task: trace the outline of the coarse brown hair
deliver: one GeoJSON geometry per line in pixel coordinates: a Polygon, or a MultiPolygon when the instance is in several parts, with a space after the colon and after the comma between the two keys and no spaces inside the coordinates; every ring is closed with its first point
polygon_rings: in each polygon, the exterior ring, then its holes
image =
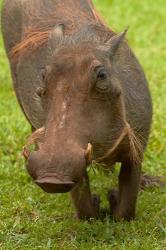
{"type": "MultiPolygon", "coordinates": [[[[72,3],[70,4],[71,8],[59,8],[60,11],[55,13],[50,11],[50,13],[46,13],[46,11],[44,11],[44,7],[41,2],[39,4],[42,11],[39,15],[33,6],[27,10],[26,8],[27,15],[32,17],[27,26],[22,32],[23,32],[21,41],[13,47],[9,54],[10,58],[14,60],[17,60],[19,56],[30,54],[38,48],[46,44],[49,38],[51,32],[56,25],[61,24],[65,24],[63,25],[68,27],[65,31],[66,34],[69,35],[75,30],[77,25],[81,26],[81,25],[85,23],[97,25],[106,27],[104,22],[92,4],[91,0],[88,0],[90,10],[90,14],[82,11],[80,13],[78,6],[73,4],[73,1],[69,0],[72,3]]],[[[57,5],[61,5],[58,2],[57,5]]]]}

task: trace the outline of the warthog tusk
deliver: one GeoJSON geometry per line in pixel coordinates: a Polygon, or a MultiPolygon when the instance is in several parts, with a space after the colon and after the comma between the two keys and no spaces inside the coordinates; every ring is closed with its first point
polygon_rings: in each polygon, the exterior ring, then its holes
{"type": "Polygon", "coordinates": [[[30,155],[29,146],[35,144],[39,144],[42,140],[44,136],[45,132],[45,127],[42,127],[38,129],[34,132],[32,134],[27,140],[27,142],[25,146],[23,148],[22,153],[25,158],[28,159],[29,155],[30,155]]]}
{"type": "Polygon", "coordinates": [[[22,154],[26,160],[27,158],[28,160],[29,154],[30,156],[30,153],[26,146],[24,146],[22,150],[22,154]]]}
{"type": "Polygon", "coordinates": [[[92,162],[93,156],[93,147],[91,143],[88,143],[87,150],[86,148],[85,154],[86,160],[88,164],[92,162]]]}

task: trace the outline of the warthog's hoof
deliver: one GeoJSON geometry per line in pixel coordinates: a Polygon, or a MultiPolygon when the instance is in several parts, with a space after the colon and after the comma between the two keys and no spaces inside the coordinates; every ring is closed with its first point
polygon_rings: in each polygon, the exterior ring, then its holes
{"type": "Polygon", "coordinates": [[[117,189],[113,189],[109,191],[108,192],[107,198],[109,202],[110,210],[111,215],[114,215],[116,212],[118,204],[118,191],[117,189]]]}

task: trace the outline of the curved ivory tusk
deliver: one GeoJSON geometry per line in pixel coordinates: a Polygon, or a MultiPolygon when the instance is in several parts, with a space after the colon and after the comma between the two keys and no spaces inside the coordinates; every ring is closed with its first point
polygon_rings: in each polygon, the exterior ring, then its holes
{"type": "Polygon", "coordinates": [[[87,150],[86,148],[85,155],[86,159],[88,164],[92,162],[93,156],[93,147],[91,143],[88,143],[87,150]]]}
{"type": "Polygon", "coordinates": [[[26,160],[27,158],[28,160],[30,153],[25,145],[22,150],[22,154],[26,160]]]}
{"type": "Polygon", "coordinates": [[[38,129],[34,132],[32,134],[27,140],[27,142],[25,146],[23,148],[22,153],[26,160],[27,158],[28,160],[30,153],[29,149],[28,149],[30,145],[34,144],[38,144],[39,147],[40,141],[41,143],[43,137],[45,133],[45,127],[42,127],[38,129]]]}
{"type": "Polygon", "coordinates": [[[42,127],[38,129],[34,132],[32,134],[28,139],[27,142],[27,146],[33,144],[37,142],[41,142],[40,141],[44,135],[45,131],[45,127],[42,127]]]}

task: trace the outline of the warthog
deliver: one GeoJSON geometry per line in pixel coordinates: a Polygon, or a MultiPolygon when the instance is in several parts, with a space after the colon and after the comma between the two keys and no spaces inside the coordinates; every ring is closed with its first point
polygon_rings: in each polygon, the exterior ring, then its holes
{"type": "Polygon", "coordinates": [[[119,178],[119,189],[110,191],[108,196],[111,212],[116,219],[123,218],[129,220],[134,217],[136,203],[139,187],[142,160],[144,151],[146,147],[152,118],[152,106],[146,78],[139,63],[125,40],[126,30],[119,34],[114,33],[100,18],[93,6],[91,0],[11,0],[4,0],[2,15],[2,28],[5,45],[10,64],[14,87],[19,103],[25,115],[32,126],[34,132],[27,143],[35,142],[37,146],[35,151],[29,153],[26,147],[23,154],[27,156],[27,169],[36,184],[47,192],[56,193],[61,193],[70,191],[72,199],[76,209],[78,218],[82,219],[95,218],[99,217],[99,197],[91,194],[88,180],[87,167],[94,160],[109,169],[117,162],[121,163],[119,178]]]}

